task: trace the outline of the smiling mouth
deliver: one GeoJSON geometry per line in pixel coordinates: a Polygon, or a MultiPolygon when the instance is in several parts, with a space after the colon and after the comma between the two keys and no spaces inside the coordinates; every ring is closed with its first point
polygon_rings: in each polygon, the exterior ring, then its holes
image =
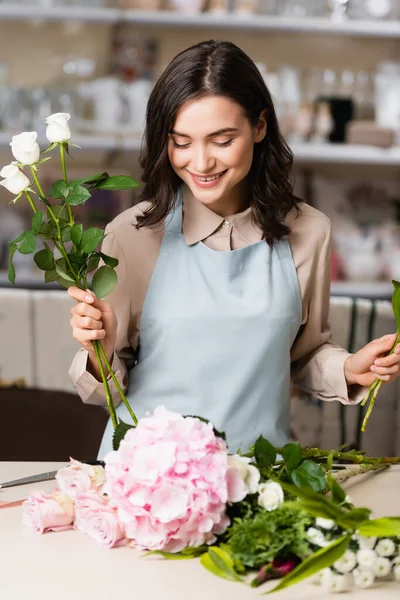
{"type": "Polygon", "coordinates": [[[205,176],[201,176],[190,172],[191,175],[198,180],[205,183],[214,181],[218,179],[224,175],[227,171],[227,170],[224,171],[219,173],[215,175],[205,176]]]}

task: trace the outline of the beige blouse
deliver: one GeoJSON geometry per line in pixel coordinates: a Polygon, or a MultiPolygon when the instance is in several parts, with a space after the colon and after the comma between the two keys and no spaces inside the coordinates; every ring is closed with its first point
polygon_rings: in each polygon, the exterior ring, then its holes
{"type": "MultiPolygon", "coordinates": [[[[302,324],[291,350],[292,382],[323,400],[338,400],[345,404],[360,402],[365,394],[366,389],[359,386],[347,386],[344,374],[344,363],[349,353],[332,342],[328,319],[330,292],[330,263],[331,223],[327,216],[306,204],[300,204],[299,216],[294,209],[287,216],[286,223],[291,229],[289,240],[298,277],[302,300],[302,324]]],[[[135,229],[136,219],[146,208],[146,203],[141,203],[121,213],[107,226],[102,251],[118,259],[118,284],[105,300],[112,305],[118,320],[117,339],[112,367],[121,386],[127,391],[129,370],[135,365],[135,350],[139,342],[141,312],[147,290],[159,253],[164,231],[163,225],[156,229],[135,229]]],[[[186,186],[183,196],[183,235],[188,247],[200,241],[218,252],[237,249],[261,240],[262,232],[252,220],[252,209],[230,216],[220,216],[196,200],[186,186]]],[[[102,383],[86,370],[88,353],[82,348],[77,352],[70,369],[70,374],[76,390],[85,403],[106,405],[102,383]]],[[[113,382],[109,381],[115,404],[119,404],[120,399],[113,382]]],[[[234,359],[227,353],[227,361],[234,359]]]]}

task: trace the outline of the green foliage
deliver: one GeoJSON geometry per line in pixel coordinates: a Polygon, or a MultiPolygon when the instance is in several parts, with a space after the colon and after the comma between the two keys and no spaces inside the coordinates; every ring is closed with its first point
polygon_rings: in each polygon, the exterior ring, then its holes
{"type": "Polygon", "coordinates": [[[133,189],[139,187],[139,184],[133,179],[127,176],[121,175],[123,176],[113,176],[102,179],[96,184],[96,189],[117,190],[128,190],[133,189]]]}
{"type": "Polygon", "coordinates": [[[40,232],[41,225],[43,224],[44,218],[44,213],[43,211],[39,211],[35,213],[34,214],[32,218],[32,232],[35,236],[36,235],[40,232]]]}
{"type": "Polygon", "coordinates": [[[296,443],[289,443],[284,446],[282,452],[282,456],[285,462],[288,469],[292,470],[299,466],[302,460],[302,454],[300,445],[297,441],[296,443]]]}
{"type": "Polygon", "coordinates": [[[82,239],[83,233],[83,225],[79,223],[76,223],[72,226],[71,231],[71,235],[70,233],[71,240],[76,247],[80,247],[82,239]]]}
{"type": "Polygon", "coordinates": [[[267,469],[274,465],[277,455],[275,447],[267,440],[261,435],[260,435],[255,444],[254,451],[255,456],[258,468],[262,468],[267,469]]]}
{"type": "Polygon", "coordinates": [[[69,195],[66,199],[66,203],[71,206],[77,206],[85,203],[91,196],[90,192],[82,185],[77,182],[71,182],[69,189],[70,192],[69,195]]]}
{"type": "Polygon", "coordinates": [[[199,557],[203,554],[208,551],[208,546],[201,546],[197,547],[188,547],[178,553],[174,553],[166,552],[158,550],[146,552],[143,556],[144,557],[155,555],[160,556],[168,560],[186,560],[194,558],[199,557]]]}
{"type": "Polygon", "coordinates": [[[113,440],[112,442],[113,446],[113,450],[118,450],[121,442],[124,438],[128,430],[129,430],[135,427],[134,426],[126,423],[120,419],[117,427],[114,431],[113,440]]]}
{"type": "Polygon", "coordinates": [[[115,258],[107,255],[101,252],[100,251],[99,255],[102,259],[105,264],[106,265],[112,268],[115,268],[119,263],[118,259],[115,258]]]}
{"type": "Polygon", "coordinates": [[[203,554],[200,560],[202,566],[214,574],[230,581],[241,581],[241,577],[236,573],[233,560],[229,553],[224,549],[220,547],[209,547],[207,553],[203,554]]]}
{"type": "Polygon", "coordinates": [[[117,275],[115,271],[111,268],[107,266],[101,266],[96,272],[93,277],[92,283],[92,287],[94,292],[96,296],[100,299],[108,295],[114,288],[117,282],[117,275]]]}
{"type": "Polygon", "coordinates": [[[39,269],[46,271],[51,271],[55,269],[55,265],[53,253],[47,244],[45,244],[45,248],[36,253],[34,257],[34,260],[39,269]]]}
{"type": "Polygon", "coordinates": [[[291,472],[290,477],[294,484],[299,487],[309,487],[315,491],[322,491],[326,489],[327,485],[326,486],[325,474],[321,466],[310,460],[304,460],[298,467],[291,472]]]}
{"type": "Polygon", "coordinates": [[[22,234],[22,239],[21,243],[18,247],[18,251],[22,254],[32,254],[36,252],[36,238],[32,231],[27,231],[22,234]]]}
{"type": "Polygon", "coordinates": [[[271,561],[279,554],[294,554],[300,557],[306,556],[310,549],[306,536],[306,529],[311,525],[312,521],[308,515],[289,506],[284,505],[270,513],[264,510],[249,514],[246,518],[235,520],[228,533],[228,543],[234,557],[247,567],[258,568],[271,561]]]}
{"type": "Polygon", "coordinates": [[[13,259],[14,255],[17,250],[17,244],[14,243],[9,245],[9,260],[8,275],[8,279],[13,286],[15,284],[15,280],[16,274],[15,269],[13,265],[13,259]]]}
{"type": "Polygon", "coordinates": [[[102,241],[104,237],[104,233],[100,228],[92,227],[83,232],[81,245],[83,253],[88,254],[96,250],[99,245],[102,241]]]}
{"type": "Polygon", "coordinates": [[[381,519],[371,520],[366,522],[359,527],[358,531],[360,535],[365,536],[387,537],[396,536],[400,536],[400,517],[386,517],[381,519]]]}
{"type": "Polygon", "coordinates": [[[400,282],[396,281],[397,280],[392,280],[392,283],[394,287],[394,289],[392,297],[392,304],[394,315],[396,320],[397,328],[397,332],[399,336],[400,334],[400,282]]]}
{"type": "Polygon", "coordinates": [[[49,196],[56,199],[61,199],[65,200],[68,196],[70,191],[69,188],[68,184],[63,180],[57,180],[57,181],[53,183],[49,191],[49,196]]]}

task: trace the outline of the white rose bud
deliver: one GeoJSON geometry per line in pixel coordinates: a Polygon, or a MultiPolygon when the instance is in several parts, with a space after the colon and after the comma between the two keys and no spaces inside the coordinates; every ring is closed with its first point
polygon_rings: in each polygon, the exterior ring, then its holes
{"type": "Polygon", "coordinates": [[[0,181],[0,185],[4,186],[8,191],[15,195],[19,194],[26,189],[30,185],[30,181],[26,175],[17,167],[17,165],[11,163],[3,168],[0,172],[0,176],[4,178],[3,181],[0,181]]]}
{"type": "Polygon", "coordinates": [[[356,554],[350,550],[346,550],[345,552],[334,564],[335,569],[341,573],[349,573],[356,567],[357,561],[356,554]]]}
{"type": "Polygon", "coordinates": [[[384,557],[388,557],[394,554],[396,549],[394,542],[390,539],[381,539],[376,546],[375,550],[379,556],[384,557]]]}
{"type": "Polygon", "coordinates": [[[33,165],[39,160],[40,152],[40,148],[37,142],[37,132],[24,132],[18,135],[13,136],[10,144],[13,156],[20,163],[27,165],[33,165]]]}
{"type": "Polygon", "coordinates": [[[359,569],[355,569],[353,572],[353,576],[354,584],[358,587],[365,589],[370,587],[373,585],[375,578],[373,573],[371,570],[359,569]]]}
{"type": "Polygon", "coordinates": [[[253,494],[257,492],[260,476],[260,472],[255,466],[250,464],[250,460],[248,457],[244,457],[237,455],[228,455],[228,480],[231,479],[235,484],[231,486],[228,482],[228,502],[238,502],[244,499],[249,494],[253,494]]]}
{"type": "Polygon", "coordinates": [[[378,557],[375,562],[373,569],[374,575],[379,578],[381,577],[385,577],[390,573],[391,569],[391,564],[389,559],[387,558],[382,557],[378,557]]]}
{"type": "Polygon", "coordinates": [[[258,491],[259,495],[258,500],[258,505],[265,509],[267,511],[271,511],[275,510],[283,503],[284,499],[284,493],[282,488],[279,483],[271,481],[269,482],[263,483],[258,486],[258,491]]]}
{"type": "Polygon", "coordinates": [[[48,126],[46,130],[46,136],[50,143],[58,143],[66,141],[71,137],[71,132],[68,123],[67,123],[70,118],[70,114],[66,113],[55,113],[47,117],[45,121],[48,126]]]}
{"type": "Polygon", "coordinates": [[[372,550],[366,549],[362,549],[357,552],[357,560],[360,567],[364,569],[373,569],[377,558],[377,554],[372,550]]]}

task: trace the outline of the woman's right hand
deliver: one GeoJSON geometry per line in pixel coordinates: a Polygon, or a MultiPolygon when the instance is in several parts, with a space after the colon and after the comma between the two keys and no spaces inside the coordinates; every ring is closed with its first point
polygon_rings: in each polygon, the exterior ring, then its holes
{"type": "Polygon", "coordinates": [[[117,331],[117,319],[111,306],[106,302],[97,299],[90,290],[83,290],[73,286],[68,289],[69,296],[78,302],[70,310],[72,315],[70,322],[73,332],[73,337],[89,352],[90,362],[96,371],[96,375],[98,375],[97,363],[96,356],[92,342],[95,340],[101,341],[102,346],[109,362],[111,363],[115,347],[117,331]]]}

